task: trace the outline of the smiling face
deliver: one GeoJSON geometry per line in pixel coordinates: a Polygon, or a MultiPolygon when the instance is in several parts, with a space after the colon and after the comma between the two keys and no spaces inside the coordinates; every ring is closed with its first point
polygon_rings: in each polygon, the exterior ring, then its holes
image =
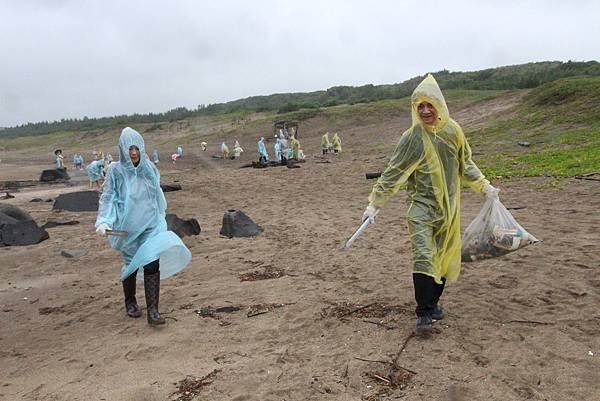
{"type": "Polygon", "coordinates": [[[426,124],[431,125],[435,124],[436,120],[438,116],[437,110],[435,108],[431,103],[427,102],[423,102],[418,105],[417,109],[420,119],[426,124]]]}
{"type": "Polygon", "coordinates": [[[139,149],[135,146],[131,146],[129,149],[129,155],[134,166],[137,166],[140,160],[140,154],[139,149]]]}

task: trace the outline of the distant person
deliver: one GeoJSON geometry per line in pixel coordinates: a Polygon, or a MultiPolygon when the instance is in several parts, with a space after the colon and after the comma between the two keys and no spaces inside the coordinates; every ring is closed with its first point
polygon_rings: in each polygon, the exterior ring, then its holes
{"type": "Polygon", "coordinates": [[[259,141],[258,142],[259,162],[262,165],[266,165],[268,162],[268,153],[265,145],[265,141],[264,137],[260,137],[259,141]]]}
{"type": "Polygon", "coordinates": [[[183,157],[183,149],[181,145],[177,147],[177,154],[180,156],[178,157],[183,157]]]}
{"type": "Polygon", "coordinates": [[[281,154],[281,164],[286,166],[288,157],[289,146],[288,141],[282,131],[281,129],[280,131],[280,135],[279,139],[281,154]]]}
{"type": "Polygon", "coordinates": [[[274,146],[274,161],[278,163],[281,163],[281,144],[279,138],[277,138],[275,143],[274,146]]]}
{"type": "Polygon", "coordinates": [[[300,160],[300,143],[296,138],[295,136],[292,136],[291,142],[292,158],[295,160],[300,160]]]}
{"type": "Polygon", "coordinates": [[[74,169],[78,169],[78,154],[74,154],[73,159],[73,163],[74,169]]]}
{"type": "Polygon", "coordinates": [[[175,153],[171,155],[171,159],[173,164],[175,164],[177,160],[180,156],[178,153],[175,153]]]}
{"type": "Polygon", "coordinates": [[[55,163],[56,169],[61,170],[65,169],[64,168],[64,158],[62,154],[62,150],[60,149],[58,149],[54,151],[55,157],[55,163]]]}
{"type": "Polygon", "coordinates": [[[224,159],[228,159],[229,157],[229,149],[225,142],[222,142],[221,147],[222,158],[224,159]]]}
{"type": "Polygon", "coordinates": [[[77,157],[76,165],[77,169],[82,170],[83,170],[84,162],[84,158],[82,154],[78,154],[77,157]]]}
{"type": "Polygon", "coordinates": [[[92,156],[93,160],[98,160],[98,152],[97,150],[93,150],[92,152],[92,156]]]}
{"type": "Polygon", "coordinates": [[[200,143],[202,151],[206,151],[207,149],[207,143],[205,142],[201,142],[201,145],[200,143]]]}
{"type": "Polygon", "coordinates": [[[101,189],[102,183],[103,178],[104,180],[104,173],[103,169],[105,161],[102,159],[92,161],[86,168],[86,171],[89,178],[89,186],[92,190],[95,183],[97,189],[101,189]]]}
{"type": "Polygon", "coordinates": [[[159,154],[157,149],[154,149],[152,155],[151,160],[156,166],[159,162],[159,154]]]}
{"type": "Polygon", "coordinates": [[[175,233],[167,230],[165,215],[167,205],[165,197],[160,185],[160,175],[156,167],[147,157],[143,137],[136,131],[128,127],[123,129],[119,141],[120,160],[110,166],[102,195],[95,225],[97,234],[105,238],[112,229],[127,232],[126,236],[109,236],[108,240],[112,248],[121,252],[123,260],[121,275],[127,317],[139,318],[142,314],[136,299],[136,277],[140,268],[143,272],[147,315],[147,321],[151,326],[164,324],[165,320],[159,313],[160,280],[168,277],[182,270],[191,261],[191,253],[175,233]]]}
{"type": "Polygon", "coordinates": [[[244,151],[243,149],[237,140],[236,139],[233,151],[234,155],[234,158],[239,158],[244,151]]]}
{"type": "Polygon", "coordinates": [[[332,144],[334,153],[340,153],[342,152],[342,148],[341,139],[338,134],[336,131],[332,139],[332,144]]]}
{"type": "Polygon", "coordinates": [[[111,162],[113,161],[113,158],[111,154],[109,153],[108,152],[105,158],[106,161],[110,163],[111,162]]]}
{"type": "Polygon", "coordinates": [[[324,155],[328,153],[332,145],[329,139],[329,132],[326,132],[322,137],[321,145],[322,149],[322,154],[324,155]]]}
{"type": "Polygon", "coordinates": [[[471,159],[471,150],[460,126],[450,117],[443,94],[432,75],[428,75],[417,87],[411,96],[412,126],[402,134],[386,169],[374,185],[369,198],[369,204],[363,214],[362,221],[368,220],[373,224],[379,211],[393,195],[403,188],[407,188],[407,211],[408,231],[411,242],[413,262],[412,274],[416,304],[416,335],[426,336],[432,332],[432,321],[442,319],[445,314],[438,303],[446,283],[456,281],[459,275],[461,264],[460,202],[462,183],[469,185],[475,192],[484,192],[488,197],[497,196],[497,191],[489,182],[471,159]]]}

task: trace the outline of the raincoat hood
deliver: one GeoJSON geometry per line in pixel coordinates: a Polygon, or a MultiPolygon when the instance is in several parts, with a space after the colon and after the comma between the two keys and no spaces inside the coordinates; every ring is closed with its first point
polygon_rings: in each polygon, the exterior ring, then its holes
{"type": "Polygon", "coordinates": [[[429,73],[426,78],[415,88],[411,97],[412,122],[413,126],[421,125],[429,132],[439,132],[447,124],[450,119],[449,112],[443,95],[434,77],[429,73]],[[432,104],[437,111],[438,115],[436,123],[432,125],[426,124],[419,118],[417,107],[423,102],[428,102],[432,104]]]}
{"type": "Polygon", "coordinates": [[[129,154],[129,150],[131,146],[135,146],[138,148],[140,155],[140,160],[138,167],[142,166],[147,160],[144,141],[141,135],[135,130],[129,127],[125,127],[122,131],[119,141],[119,145],[120,161],[121,165],[127,169],[135,168],[129,154]]]}

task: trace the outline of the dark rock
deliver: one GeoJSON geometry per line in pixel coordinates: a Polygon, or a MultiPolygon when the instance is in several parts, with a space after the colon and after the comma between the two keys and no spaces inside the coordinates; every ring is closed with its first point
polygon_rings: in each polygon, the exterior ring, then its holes
{"type": "Polygon", "coordinates": [[[100,194],[96,191],[81,191],[79,192],[75,192],[59,195],[59,196],[54,203],[53,208],[55,210],[80,211],[97,211],[99,206],[99,198],[100,194]]]}
{"type": "Polygon", "coordinates": [[[167,192],[178,191],[182,189],[181,185],[179,184],[160,184],[160,186],[163,191],[163,192],[167,192]]]}
{"type": "Polygon", "coordinates": [[[39,198],[33,198],[33,199],[29,201],[31,202],[43,202],[43,199],[39,198]]]}
{"type": "Polygon", "coordinates": [[[79,221],[73,220],[49,220],[41,227],[45,229],[52,228],[57,226],[70,225],[75,225],[79,224],[79,221]]]}
{"type": "Polygon", "coordinates": [[[21,209],[13,205],[7,204],[0,204],[0,213],[9,216],[13,218],[17,221],[29,221],[34,219],[28,213],[21,209]]]}
{"type": "Polygon", "coordinates": [[[43,170],[43,171],[40,177],[40,181],[45,182],[49,182],[65,180],[69,180],[70,178],[65,167],[62,169],[53,169],[43,170]]]}
{"type": "Polygon", "coordinates": [[[70,250],[64,249],[66,250],[61,250],[61,256],[63,256],[69,258],[75,258],[79,257],[84,256],[88,253],[87,252],[86,250],[79,250],[73,249],[75,250],[70,250]]]}
{"type": "Polygon", "coordinates": [[[180,238],[182,238],[187,235],[188,236],[197,235],[201,232],[201,228],[198,221],[194,218],[187,220],[181,219],[175,214],[167,214],[166,216],[167,226],[168,230],[175,232],[180,238]]]}
{"type": "Polygon", "coordinates": [[[233,209],[226,212],[223,217],[222,227],[220,231],[221,235],[231,238],[236,237],[250,237],[259,235],[263,230],[260,226],[255,223],[246,215],[242,211],[233,209]]]}
{"type": "Polygon", "coordinates": [[[54,201],[54,200],[50,198],[48,199],[47,199],[43,202],[45,202],[49,203],[54,201]]]}
{"type": "Polygon", "coordinates": [[[28,245],[36,244],[49,238],[49,236],[46,230],[37,226],[34,220],[30,220],[28,221],[21,221],[11,224],[0,224],[0,242],[5,246],[28,245]]]}

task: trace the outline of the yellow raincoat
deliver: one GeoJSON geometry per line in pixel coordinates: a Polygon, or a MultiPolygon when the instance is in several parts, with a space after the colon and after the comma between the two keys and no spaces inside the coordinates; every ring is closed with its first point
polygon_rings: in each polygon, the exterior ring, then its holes
{"type": "Polygon", "coordinates": [[[328,151],[331,146],[331,144],[329,138],[329,132],[326,132],[322,137],[322,143],[321,141],[322,149],[323,150],[328,151]]]}
{"type": "Polygon", "coordinates": [[[299,159],[300,143],[295,137],[296,136],[292,136],[291,139],[292,158],[297,160],[299,159]]]}
{"type": "Polygon", "coordinates": [[[341,140],[338,134],[339,133],[335,133],[332,139],[332,143],[334,151],[341,152],[342,150],[341,140]]]}
{"type": "Polygon", "coordinates": [[[433,76],[429,74],[416,88],[411,96],[412,126],[402,135],[386,169],[374,186],[369,198],[370,205],[378,208],[383,206],[389,198],[401,189],[407,188],[407,216],[413,256],[413,272],[431,276],[439,285],[443,276],[449,281],[454,281],[459,277],[461,260],[460,209],[461,180],[477,192],[481,192],[485,185],[489,183],[471,159],[471,150],[460,126],[450,118],[443,94],[433,76]],[[432,125],[426,125],[418,115],[417,106],[423,102],[430,102],[438,112],[437,122],[432,125]]]}

